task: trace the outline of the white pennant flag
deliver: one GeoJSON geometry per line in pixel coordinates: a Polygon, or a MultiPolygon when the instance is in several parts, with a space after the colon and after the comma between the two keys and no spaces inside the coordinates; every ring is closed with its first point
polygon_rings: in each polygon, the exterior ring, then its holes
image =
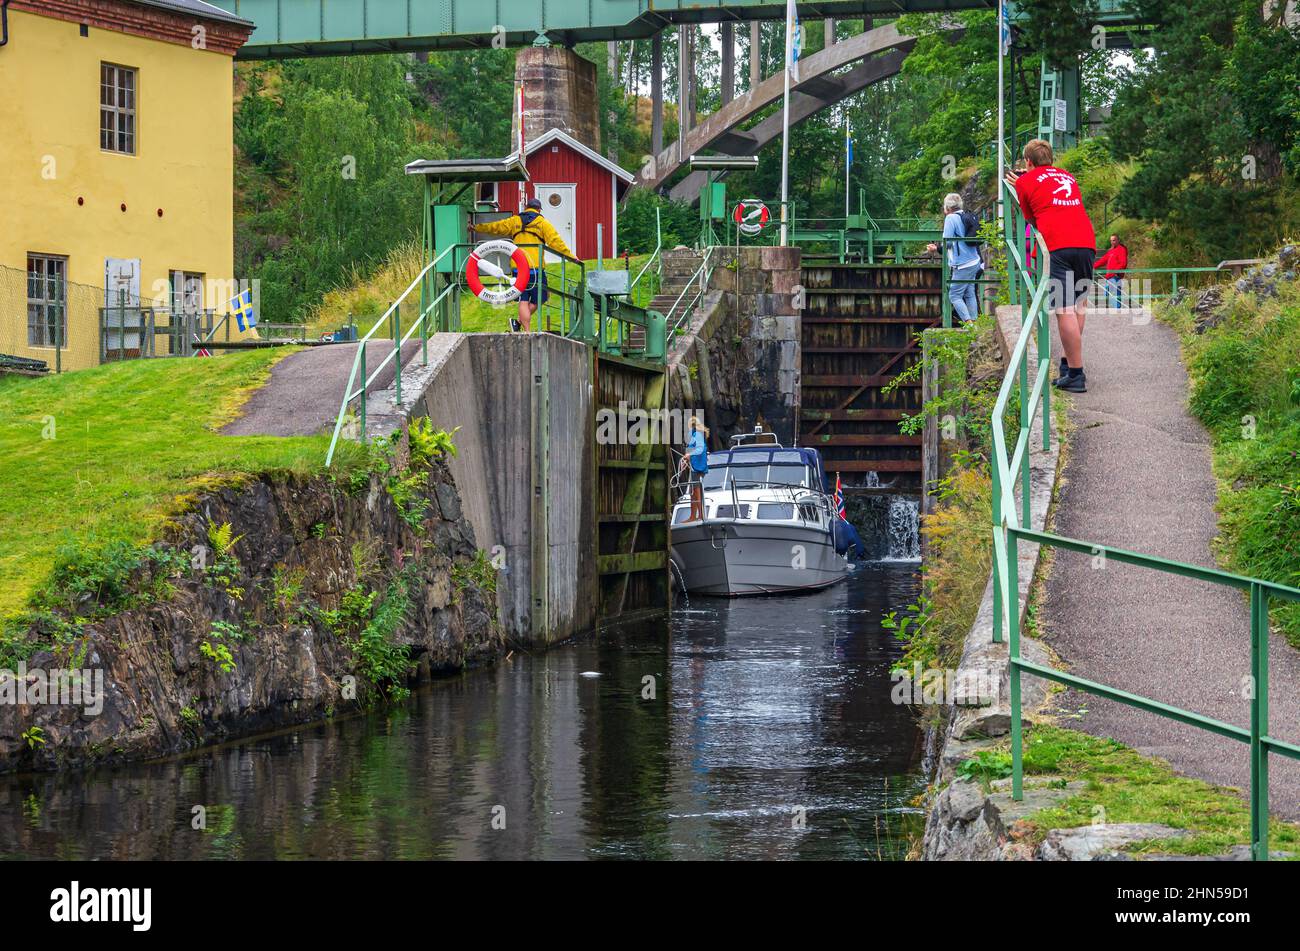
{"type": "Polygon", "coordinates": [[[801,27],[797,12],[795,0],[787,0],[786,49],[787,66],[794,81],[799,82],[799,67],[798,63],[801,53],[802,42],[801,27]]]}

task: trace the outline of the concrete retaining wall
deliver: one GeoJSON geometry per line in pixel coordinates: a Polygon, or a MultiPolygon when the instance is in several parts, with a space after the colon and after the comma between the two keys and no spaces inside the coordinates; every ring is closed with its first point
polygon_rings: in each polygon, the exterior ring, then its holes
{"type": "MultiPolygon", "coordinates": [[[[403,374],[403,401],[399,412],[373,424],[391,430],[403,416],[429,416],[437,427],[456,432],[457,455],[448,461],[479,548],[505,562],[498,574],[498,616],[507,635],[523,643],[551,644],[595,627],[597,598],[594,567],[592,352],[587,346],[549,334],[445,334],[431,337],[428,368],[417,363],[403,374]]],[[[392,404],[392,393],[376,394],[371,405],[392,404]]]]}

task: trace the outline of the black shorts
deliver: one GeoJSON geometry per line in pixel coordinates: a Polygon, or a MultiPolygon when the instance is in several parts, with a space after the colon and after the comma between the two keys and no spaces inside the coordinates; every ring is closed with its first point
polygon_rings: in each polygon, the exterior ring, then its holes
{"type": "Polygon", "coordinates": [[[1049,297],[1052,310],[1073,308],[1079,300],[1086,298],[1091,293],[1096,252],[1093,248],[1075,247],[1058,249],[1050,252],[1049,297]]]}
{"type": "Polygon", "coordinates": [[[536,266],[531,269],[530,281],[526,288],[521,294],[519,301],[531,303],[539,307],[549,298],[546,273],[540,266],[536,266]]]}

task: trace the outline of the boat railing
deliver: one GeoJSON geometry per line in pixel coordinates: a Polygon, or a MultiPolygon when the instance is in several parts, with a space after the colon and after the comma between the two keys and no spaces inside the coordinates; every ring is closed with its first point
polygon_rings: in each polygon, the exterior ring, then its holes
{"type": "MultiPolygon", "coordinates": [[[[780,503],[788,501],[796,507],[795,512],[801,521],[807,522],[798,506],[810,502],[816,505],[827,518],[828,523],[832,520],[833,510],[829,495],[803,483],[737,480],[728,478],[723,485],[704,490],[705,492],[730,491],[732,498],[732,516],[728,519],[713,519],[736,521],[742,505],[757,504],[757,500],[740,500],[738,491],[756,490],[761,491],[770,490],[777,494],[776,502],[780,503]]],[[[679,465],[676,476],[670,482],[670,490],[676,484],[684,488],[688,483],[679,478],[683,470],[679,465]]],[[[677,502],[689,501],[689,491],[683,491],[677,498],[677,502]]],[[[672,449],[682,460],[686,457],[672,449]]]]}

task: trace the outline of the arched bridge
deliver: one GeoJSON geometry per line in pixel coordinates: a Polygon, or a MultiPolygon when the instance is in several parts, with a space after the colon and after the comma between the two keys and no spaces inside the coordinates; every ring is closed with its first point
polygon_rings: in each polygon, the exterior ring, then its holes
{"type": "MultiPolygon", "coordinates": [[[[800,81],[791,87],[790,120],[792,125],[875,82],[897,74],[916,38],[900,33],[892,23],[837,42],[799,61],[800,81]],[[852,69],[842,73],[834,72],[856,62],[852,69]]],[[[748,130],[740,127],[755,115],[784,96],[784,73],[779,70],[746,93],[729,102],[688,131],[684,139],[670,145],[644,164],[637,180],[640,186],[658,188],[683,166],[689,156],[709,149],[732,155],[753,155],[781,134],[783,118],[778,111],[748,130]]],[[[669,194],[676,199],[695,200],[705,176],[696,172],[675,185],[669,194]]]]}

